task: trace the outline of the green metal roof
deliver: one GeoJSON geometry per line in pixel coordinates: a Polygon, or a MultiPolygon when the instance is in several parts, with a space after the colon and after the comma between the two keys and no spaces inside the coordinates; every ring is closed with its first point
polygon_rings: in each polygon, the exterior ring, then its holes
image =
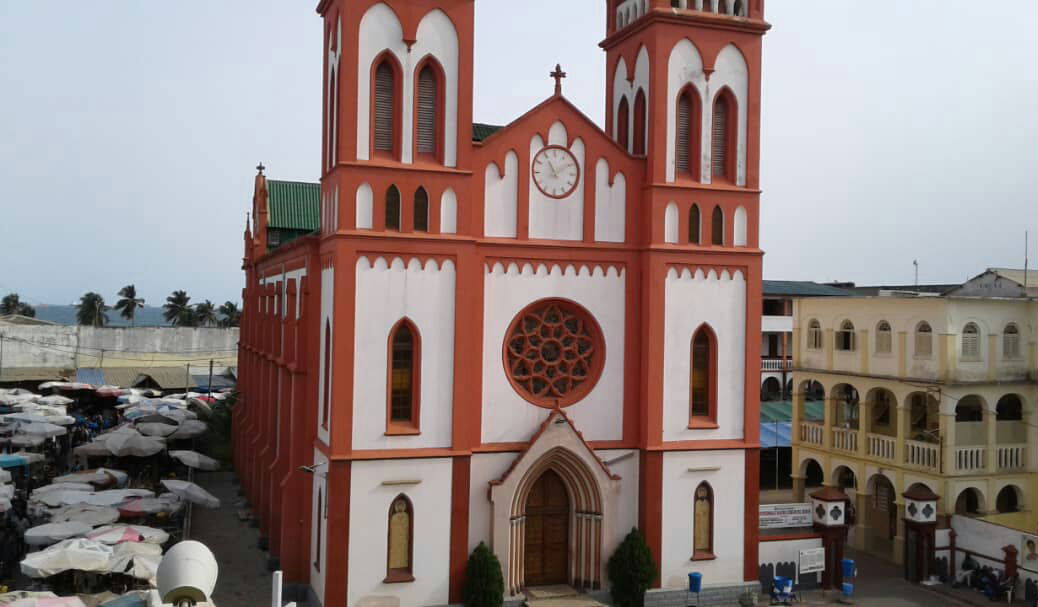
{"type": "Polygon", "coordinates": [[[474,142],[481,142],[503,128],[505,127],[478,123],[473,123],[473,133],[472,137],[474,142]]]}
{"type": "Polygon", "coordinates": [[[823,296],[850,296],[854,294],[846,290],[831,286],[808,281],[777,281],[763,280],[763,296],[785,296],[800,297],[823,296]]]}
{"type": "Polygon", "coordinates": [[[268,198],[268,227],[273,228],[312,231],[318,230],[320,226],[320,184],[316,183],[267,180],[268,198]]]}

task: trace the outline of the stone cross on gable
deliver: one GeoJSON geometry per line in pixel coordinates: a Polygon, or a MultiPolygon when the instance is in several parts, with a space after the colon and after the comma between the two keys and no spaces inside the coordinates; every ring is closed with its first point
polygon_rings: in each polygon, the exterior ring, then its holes
{"type": "Polygon", "coordinates": [[[560,64],[557,64],[555,70],[549,74],[550,76],[555,79],[555,95],[561,95],[562,91],[562,87],[561,80],[567,76],[566,72],[563,72],[560,64]]]}

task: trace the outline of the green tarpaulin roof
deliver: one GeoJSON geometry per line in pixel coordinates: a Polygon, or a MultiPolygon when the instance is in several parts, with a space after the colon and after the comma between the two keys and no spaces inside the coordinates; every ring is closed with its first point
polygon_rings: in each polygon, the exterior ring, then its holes
{"type": "Polygon", "coordinates": [[[319,229],[320,198],[320,184],[316,183],[267,180],[268,196],[268,227],[272,228],[308,231],[315,231],[319,229]]]}

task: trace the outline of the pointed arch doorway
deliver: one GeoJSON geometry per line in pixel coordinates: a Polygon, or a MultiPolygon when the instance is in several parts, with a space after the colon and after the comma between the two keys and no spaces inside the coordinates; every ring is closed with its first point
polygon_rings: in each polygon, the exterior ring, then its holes
{"type": "Polygon", "coordinates": [[[570,501],[565,484],[554,470],[545,471],[530,489],[525,509],[526,527],[524,552],[525,582],[526,586],[543,586],[569,583],[569,533],[570,501]]]}

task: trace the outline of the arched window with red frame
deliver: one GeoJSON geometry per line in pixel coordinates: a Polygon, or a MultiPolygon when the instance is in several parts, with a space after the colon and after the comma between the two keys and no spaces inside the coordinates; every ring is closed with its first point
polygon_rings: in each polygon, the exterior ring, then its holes
{"type": "Polygon", "coordinates": [[[634,139],[633,146],[633,154],[639,156],[646,155],[647,110],[645,92],[640,88],[635,96],[633,122],[634,122],[633,135],[634,139]]]}
{"type": "Polygon", "coordinates": [[[701,105],[697,92],[690,84],[681,90],[677,99],[675,145],[675,169],[678,174],[698,181],[699,151],[701,112],[701,105]]]}
{"type": "Polygon", "coordinates": [[[399,101],[399,82],[397,66],[391,56],[387,55],[381,59],[374,71],[373,79],[374,83],[374,91],[372,105],[372,124],[373,140],[372,145],[375,155],[381,155],[385,157],[397,157],[399,101]]]}
{"type": "Polygon", "coordinates": [[[331,357],[332,344],[331,339],[330,320],[326,320],[324,339],[324,363],[322,384],[323,384],[322,392],[323,398],[322,402],[321,421],[321,427],[327,430],[329,426],[330,399],[331,357]]]}
{"type": "Polygon", "coordinates": [[[689,427],[716,427],[717,409],[717,342],[716,337],[709,325],[704,324],[697,329],[692,338],[691,347],[690,415],[689,427]]]}
{"type": "Polygon", "coordinates": [[[430,58],[420,68],[416,77],[415,94],[415,126],[414,141],[416,158],[439,161],[443,135],[442,116],[444,102],[443,98],[442,73],[435,61],[430,58]]]}
{"type": "Polygon", "coordinates": [[[417,434],[419,426],[420,378],[421,355],[420,346],[420,337],[417,329],[411,321],[405,318],[398,322],[390,332],[389,342],[387,434],[417,434]]]}
{"type": "Polygon", "coordinates": [[[626,96],[621,98],[618,106],[616,119],[617,123],[616,134],[616,140],[625,150],[629,150],[629,119],[630,107],[626,96]]]}
{"type": "Polygon", "coordinates": [[[711,124],[711,174],[713,179],[734,180],[734,153],[737,148],[733,139],[737,130],[737,105],[730,89],[724,88],[716,97],[714,103],[711,124]]]}

